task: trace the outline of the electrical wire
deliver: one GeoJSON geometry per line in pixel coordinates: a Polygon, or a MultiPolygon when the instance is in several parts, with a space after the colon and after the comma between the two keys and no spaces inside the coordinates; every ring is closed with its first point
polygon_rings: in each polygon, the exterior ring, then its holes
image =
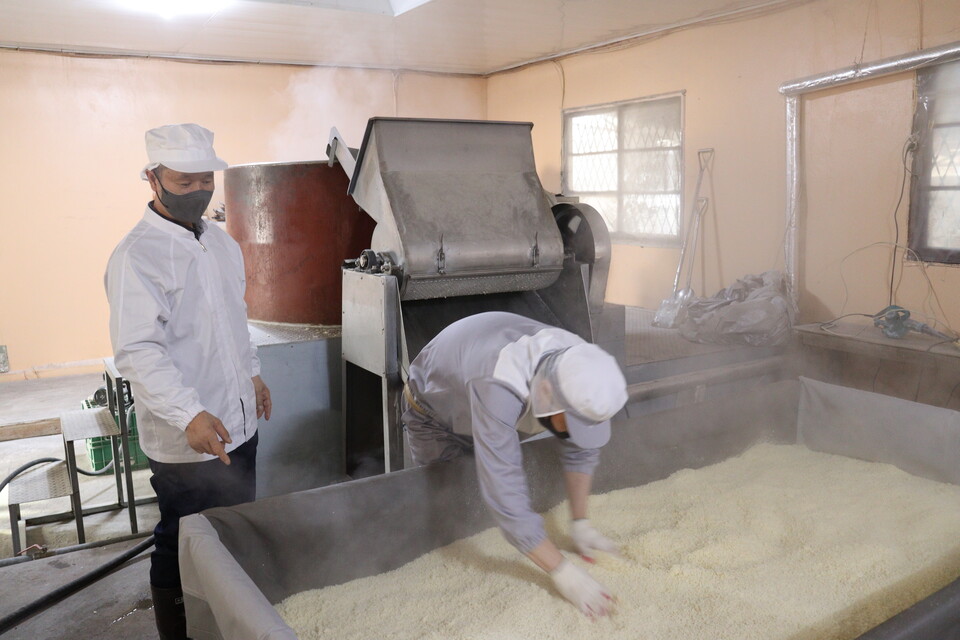
{"type": "Polygon", "coordinates": [[[819,328],[824,331],[831,334],[843,337],[842,334],[830,330],[835,327],[837,322],[843,318],[855,316],[862,317],[875,318],[875,315],[862,313],[849,313],[834,318],[828,321],[819,323],[819,328]]]}
{"type": "Polygon", "coordinates": [[[863,39],[859,56],[855,62],[855,65],[859,67],[862,64],[865,51],[865,46],[869,29],[869,21],[872,9],[874,9],[876,4],[876,0],[874,0],[867,6],[867,13],[865,21],[864,32],[863,39]]]}
{"type": "Polygon", "coordinates": [[[957,340],[953,339],[951,340],[941,340],[930,345],[925,349],[925,352],[929,352],[935,347],[940,346],[946,344],[956,344],[957,340]]]}
{"type": "Polygon", "coordinates": [[[881,369],[883,364],[883,360],[881,358],[878,363],[877,368],[872,381],[871,387],[871,391],[876,392],[876,385],[879,375],[881,369]]]}
{"type": "MultiPolygon", "coordinates": [[[[905,140],[901,154],[902,176],[898,199],[893,212],[895,235],[893,242],[879,241],[853,250],[840,260],[839,271],[844,293],[840,310],[842,315],[849,300],[850,291],[843,269],[845,262],[858,252],[877,246],[891,246],[894,252],[891,258],[890,279],[888,294],[888,305],[894,305],[897,258],[897,250],[901,249],[920,266],[922,275],[927,284],[927,293],[923,302],[923,312],[930,308],[930,314],[923,313],[919,314],[926,318],[933,327],[944,326],[950,333],[959,334],[949,323],[946,312],[927,271],[928,264],[910,247],[900,244],[900,229],[898,214],[904,198],[907,175],[916,175],[907,164],[910,153],[915,151],[918,143],[917,137],[914,133],[905,140]],[[930,301],[932,297],[943,319],[942,323],[937,317],[936,312],[930,301]]],[[[861,315],[867,317],[874,317],[870,314],[844,314],[831,321],[820,323],[820,329],[838,335],[830,330],[837,319],[851,315],[861,315]]],[[[903,271],[901,267],[899,279],[903,279],[903,271]]],[[[782,242],[786,241],[786,230],[782,242]]]]}
{"type": "Polygon", "coordinates": [[[559,76],[560,82],[560,110],[563,111],[565,103],[566,88],[565,73],[561,61],[557,60],[552,61],[559,76]]]}
{"type": "MultiPolygon", "coordinates": [[[[911,151],[915,150],[917,145],[917,140],[915,135],[911,135],[905,142],[902,152],[901,160],[903,168],[899,197],[893,213],[893,221],[895,229],[894,247],[898,246],[900,239],[900,230],[898,218],[898,213],[903,200],[905,188],[906,178],[908,174],[913,175],[907,165],[907,157],[911,151]]],[[[890,285],[888,299],[888,305],[894,305],[894,284],[896,268],[896,248],[891,259],[890,285]]],[[[903,272],[901,268],[901,279],[903,272]]]]}
{"type": "MultiPolygon", "coordinates": [[[[843,270],[844,263],[851,257],[861,251],[878,246],[888,246],[893,245],[895,249],[900,248],[912,255],[921,268],[921,272],[928,285],[928,293],[924,303],[925,307],[932,295],[943,317],[947,316],[937,293],[927,272],[927,263],[921,259],[917,253],[910,247],[885,241],[878,241],[856,249],[847,254],[839,263],[839,272],[844,291],[844,296],[841,311],[845,308],[849,298],[849,288],[843,270]]],[[[947,328],[951,334],[959,334],[946,320],[940,322],[934,315],[924,317],[933,318],[933,326],[941,325],[947,328]]]]}
{"type": "Polygon", "coordinates": [[[950,404],[955,394],[960,387],[960,382],[958,382],[952,389],[946,401],[943,405],[944,408],[950,408],[950,404]]]}
{"type": "MultiPolygon", "coordinates": [[[[836,325],[839,320],[848,317],[865,317],[875,319],[882,317],[882,312],[878,312],[874,314],[856,313],[843,314],[828,321],[818,323],[819,328],[823,331],[839,337],[850,337],[832,330],[836,325]]],[[[929,352],[935,347],[946,344],[952,344],[957,345],[959,338],[951,338],[938,341],[928,346],[924,351],[929,352]]]]}

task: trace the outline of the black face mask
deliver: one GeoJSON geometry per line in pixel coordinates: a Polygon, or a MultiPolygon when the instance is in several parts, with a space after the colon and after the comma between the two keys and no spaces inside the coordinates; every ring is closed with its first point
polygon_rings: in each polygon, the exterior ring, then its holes
{"type": "Polygon", "coordinates": [[[194,225],[198,222],[207,208],[212,198],[213,192],[202,189],[181,195],[171,193],[163,186],[158,175],[154,174],[162,192],[160,198],[161,202],[173,218],[181,222],[194,225]]]}
{"type": "Polygon", "coordinates": [[[555,436],[561,439],[569,439],[570,435],[568,431],[560,431],[556,430],[551,421],[551,416],[543,416],[537,418],[541,425],[543,426],[555,436]]]}

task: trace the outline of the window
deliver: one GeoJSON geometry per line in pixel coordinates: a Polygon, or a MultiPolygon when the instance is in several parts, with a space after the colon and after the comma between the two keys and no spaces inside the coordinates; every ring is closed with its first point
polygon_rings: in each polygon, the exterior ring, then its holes
{"type": "Polygon", "coordinates": [[[614,242],[675,247],[679,242],[682,175],[682,93],[666,96],[564,111],[563,192],[596,208],[606,221],[614,242]]]}
{"type": "Polygon", "coordinates": [[[921,69],[917,73],[917,102],[914,120],[914,135],[918,143],[914,153],[909,226],[909,245],[923,261],[959,264],[960,260],[960,61],[921,69]]]}

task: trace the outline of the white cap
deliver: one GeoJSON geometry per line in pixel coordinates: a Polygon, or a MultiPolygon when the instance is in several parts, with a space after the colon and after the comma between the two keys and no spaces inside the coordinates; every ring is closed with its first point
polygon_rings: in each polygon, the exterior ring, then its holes
{"type": "Polygon", "coordinates": [[[197,173],[227,169],[228,164],[217,156],[212,146],[214,133],[199,125],[189,124],[166,125],[149,130],[145,135],[146,149],[149,161],[140,173],[142,180],[147,180],[146,172],[160,165],[184,173],[197,173]]]}
{"type": "Polygon", "coordinates": [[[610,436],[610,420],[627,402],[626,382],[616,359],[595,344],[583,343],[549,355],[542,362],[531,384],[531,404],[535,416],[541,417],[564,412],[570,441],[582,448],[598,448],[606,444],[610,436]]]}

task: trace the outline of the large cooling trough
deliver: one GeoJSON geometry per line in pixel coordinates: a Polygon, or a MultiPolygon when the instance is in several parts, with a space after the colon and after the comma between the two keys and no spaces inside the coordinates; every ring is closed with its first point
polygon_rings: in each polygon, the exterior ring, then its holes
{"type": "MultiPolygon", "coordinates": [[[[493,526],[479,495],[472,458],[454,461],[271,498],[233,508],[214,509],[182,520],[180,550],[190,637],[197,639],[228,638],[232,640],[296,638],[271,605],[299,592],[390,571],[430,551],[493,526]]],[[[875,394],[802,379],[762,385],[744,393],[616,422],[594,482],[594,494],[643,484],[667,477],[678,469],[704,467],[738,454],[760,441],[803,444],[815,450],[893,464],[915,475],[960,485],[960,413],[875,394]]],[[[861,640],[960,639],[960,581],[956,581],[861,636],[861,640]]],[[[534,508],[544,512],[563,500],[560,472],[548,440],[538,440],[523,445],[534,508]]]]}

